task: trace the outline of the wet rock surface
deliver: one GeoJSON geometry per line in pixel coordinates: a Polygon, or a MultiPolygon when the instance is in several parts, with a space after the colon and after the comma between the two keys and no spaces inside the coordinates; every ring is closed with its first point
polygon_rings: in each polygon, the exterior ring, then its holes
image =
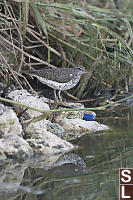
{"type": "Polygon", "coordinates": [[[53,173],[58,174],[58,177],[66,177],[79,176],[84,174],[88,174],[89,172],[89,170],[86,165],[84,161],[79,155],[71,153],[67,153],[69,154],[65,154],[58,159],[57,162],[56,161],[52,167],[53,169],[52,168],[53,173]]]}
{"type": "MultiPolygon", "coordinates": [[[[5,158],[19,158],[23,159],[29,157],[31,157],[33,155],[33,151],[32,149],[26,140],[25,141],[22,137],[15,135],[11,135],[10,133],[10,135],[3,137],[5,138],[0,139],[0,151],[3,155],[3,159],[5,155],[5,158]]],[[[1,158],[2,160],[2,155],[1,158]]]]}
{"type": "Polygon", "coordinates": [[[26,129],[26,133],[29,135],[31,135],[30,139],[27,139],[27,140],[30,145],[34,150],[35,154],[59,153],[63,153],[73,149],[75,147],[72,144],[64,140],[52,133],[46,130],[48,129],[45,126],[45,122],[43,119],[42,121],[34,122],[36,123],[31,123],[26,129]]]}
{"type": "MultiPolygon", "coordinates": [[[[17,162],[13,163],[11,163],[9,162],[4,164],[0,172],[0,191],[5,191],[12,192],[17,191],[20,186],[21,183],[23,179],[25,169],[28,167],[27,163],[21,163],[21,164],[17,162]]],[[[0,199],[6,199],[1,197],[0,197],[0,199]]]]}
{"type": "MultiPolygon", "coordinates": [[[[40,174],[41,178],[46,173],[47,177],[48,178],[46,179],[51,181],[51,177],[68,177],[84,175],[89,173],[90,171],[87,167],[83,159],[78,155],[73,153],[69,153],[67,154],[65,153],[64,155],[60,155],[54,154],[46,156],[39,156],[28,159],[22,161],[18,160],[13,161],[9,160],[7,160],[2,164],[1,162],[0,181],[0,191],[6,191],[9,195],[19,190],[20,191],[33,192],[41,192],[41,190],[38,190],[37,188],[33,188],[34,183],[33,185],[29,185],[29,182],[27,182],[28,175],[25,177],[26,172],[28,169],[28,173],[32,169],[34,169],[34,173],[40,174]],[[42,175],[41,177],[41,173],[42,171],[42,175]],[[24,181],[25,178],[27,179],[24,181]]],[[[30,173],[29,174],[31,180],[33,180],[34,175],[33,175],[32,179],[30,173]]],[[[0,196],[0,199],[4,199],[3,196],[0,196]]]]}

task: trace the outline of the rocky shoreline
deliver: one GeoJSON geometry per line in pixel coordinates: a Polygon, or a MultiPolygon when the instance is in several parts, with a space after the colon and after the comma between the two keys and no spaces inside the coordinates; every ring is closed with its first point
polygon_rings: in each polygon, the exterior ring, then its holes
{"type": "MultiPolygon", "coordinates": [[[[19,107],[21,106],[11,105],[14,107],[4,106],[1,101],[0,106],[0,136],[1,134],[0,143],[0,160],[9,158],[13,158],[22,159],[36,156],[37,155],[41,155],[39,156],[46,155],[63,154],[70,151],[76,147],[68,141],[70,141],[78,138],[85,134],[103,130],[109,130],[108,126],[101,124],[95,121],[86,121],[82,119],[84,111],[62,112],[56,116],[56,123],[51,123],[48,119],[44,119],[40,121],[30,123],[25,125],[28,121],[40,115],[40,113],[36,111],[19,107]]],[[[38,109],[45,110],[50,110],[48,103],[46,103],[46,98],[31,94],[25,90],[15,90],[8,93],[8,98],[26,105],[31,106],[38,109]]],[[[77,103],[70,103],[75,107],[82,108],[84,105],[77,103]]]]}

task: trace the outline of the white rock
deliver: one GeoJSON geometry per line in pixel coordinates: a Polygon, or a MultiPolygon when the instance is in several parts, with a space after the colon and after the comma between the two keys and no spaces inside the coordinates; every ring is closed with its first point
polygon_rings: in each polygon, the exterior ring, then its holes
{"type": "MultiPolygon", "coordinates": [[[[20,163],[16,161],[17,162],[11,162],[11,159],[8,163],[7,159],[6,162],[4,165],[2,165],[0,172],[0,187],[1,195],[5,190],[7,194],[9,192],[10,194],[14,192],[17,192],[18,188],[20,189],[22,181],[23,181],[24,173],[26,169],[28,166],[24,161],[24,163],[22,162],[20,163]]],[[[5,199],[3,195],[3,198],[2,198],[2,194],[1,196],[0,194],[0,199],[1,199],[5,199]]]]}
{"type": "Polygon", "coordinates": [[[30,146],[27,141],[20,137],[16,135],[17,136],[13,135],[9,135],[4,138],[0,139],[0,152],[3,152],[8,159],[8,157],[11,158],[17,158],[21,159],[32,156],[33,154],[32,148],[30,146]]]}
{"type": "Polygon", "coordinates": [[[25,132],[25,137],[26,139],[33,138],[37,138],[38,136],[39,135],[44,133],[42,132],[47,132],[47,125],[49,122],[49,121],[45,119],[43,120],[31,123],[27,126],[24,128],[25,132]]]}
{"type": "MultiPolygon", "coordinates": [[[[59,122],[63,119],[66,118],[70,119],[79,118],[83,118],[84,112],[85,111],[71,111],[65,112],[67,111],[63,112],[59,112],[57,116],[56,117],[56,121],[59,122]]],[[[71,107],[72,108],[84,108],[84,105],[80,103],[76,103],[68,102],[70,103],[65,103],[66,105],[71,107]]]]}
{"type": "Polygon", "coordinates": [[[99,123],[95,121],[87,121],[80,119],[77,118],[73,119],[64,118],[61,123],[61,124],[64,129],[64,130],[69,131],[73,131],[71,132],[75,131],[86,132],[84,131],[90,132],[94,132],[104,130],[109,130],[109,127],[105,125],[99,123]]]}
{"type": "Polygon", "coordinates": [[[63,127],[58,124],[59,123],[54,123],[48,122],[47,125],[47,131],[48,131],[56,135],[61,138],[63,137],[65,133],[64,134],[64,130],[63,127]]]}
{"type": "MultiPolygon", "coordinates": [[[[43,101],[43,98],[40,98],[29,93],[28,91],[24,90],[15,90],[13,91],[8,94],[8,98],[9,97],[15,101],[17,101],[21,103],[22,104],[23,104],[34,107],[35,108],[42,110],[50,110],[49,105],[43,101]]],[[[28,116],[28,118],[31,118],[39,116],[40,114],[39,112],[29,109],[26,112],[26,113],[28,116]]],[[[25,109],[24,107],[23,110],[25,109]]]]}
{"type": "Polygon", "coordinates": [[[22,128],[21,124],[20,124],[15,112],[14,113],[13,109],[7,107],[2,104],[0,104],[0,136],[11,134],[13,134],[21,136],[22,134],[22,128]]]}
{"type": "Polygon", "coordinates": [[[26,130],[25,130],[28,135],[32,135],[30,139],[27,139],[27,141],[34,150],[35,153],[44,154],[49,154],[62,153],[67,152],[73,149],[75,147],[72,144],[64,140],[63,140],[57,136],[48,131],[44,128],[43,127],[44,122],[43,121],[40,121],[32,123],[30,125],[26,127],[26,130]]]}

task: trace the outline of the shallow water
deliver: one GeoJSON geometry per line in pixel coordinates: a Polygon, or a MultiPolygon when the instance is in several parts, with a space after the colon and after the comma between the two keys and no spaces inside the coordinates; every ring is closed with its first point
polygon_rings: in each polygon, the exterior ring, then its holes
{"type": "Polygon", "coordinates": [[[65,199],[80,200],[78,199],[87,200],[118,200],[118,183],[119,167],[133,167],[133,122],[132,124],[133,116],[133,108],[122,107],[120,108],[116,108],[107,112],[103,111],[97,113],[97,118],[96,120],[111,127],[111,131],[105,132],[99,132],[95,134],[87,134],[73,143],[80,146],[80,148],[70,153],[65,155],[59,159],[59,154],[52,158],[49,154],[47,158],[39,158],[23,161],[13,161],[11,160],[5,163],[0,163],[0,200],[32,200],[36,199],[41,200],[52,200],[65,199]],[[58,160],[54,166],[54,168],[51,163],[58,160]]]}

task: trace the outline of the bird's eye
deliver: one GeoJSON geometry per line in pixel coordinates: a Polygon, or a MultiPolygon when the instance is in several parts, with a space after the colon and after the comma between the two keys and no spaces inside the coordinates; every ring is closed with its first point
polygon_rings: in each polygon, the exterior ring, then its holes
{"type": "Polygon", "coordinates": [[[72,74],[70,74],[70,77],[72,77],[72,74]]]}
{"type": "Polygon", "coordinates": [[[86,70],[85,69],[85,68],[81,66],[77,66],[76,68],[82,71],[86,70]]]}

